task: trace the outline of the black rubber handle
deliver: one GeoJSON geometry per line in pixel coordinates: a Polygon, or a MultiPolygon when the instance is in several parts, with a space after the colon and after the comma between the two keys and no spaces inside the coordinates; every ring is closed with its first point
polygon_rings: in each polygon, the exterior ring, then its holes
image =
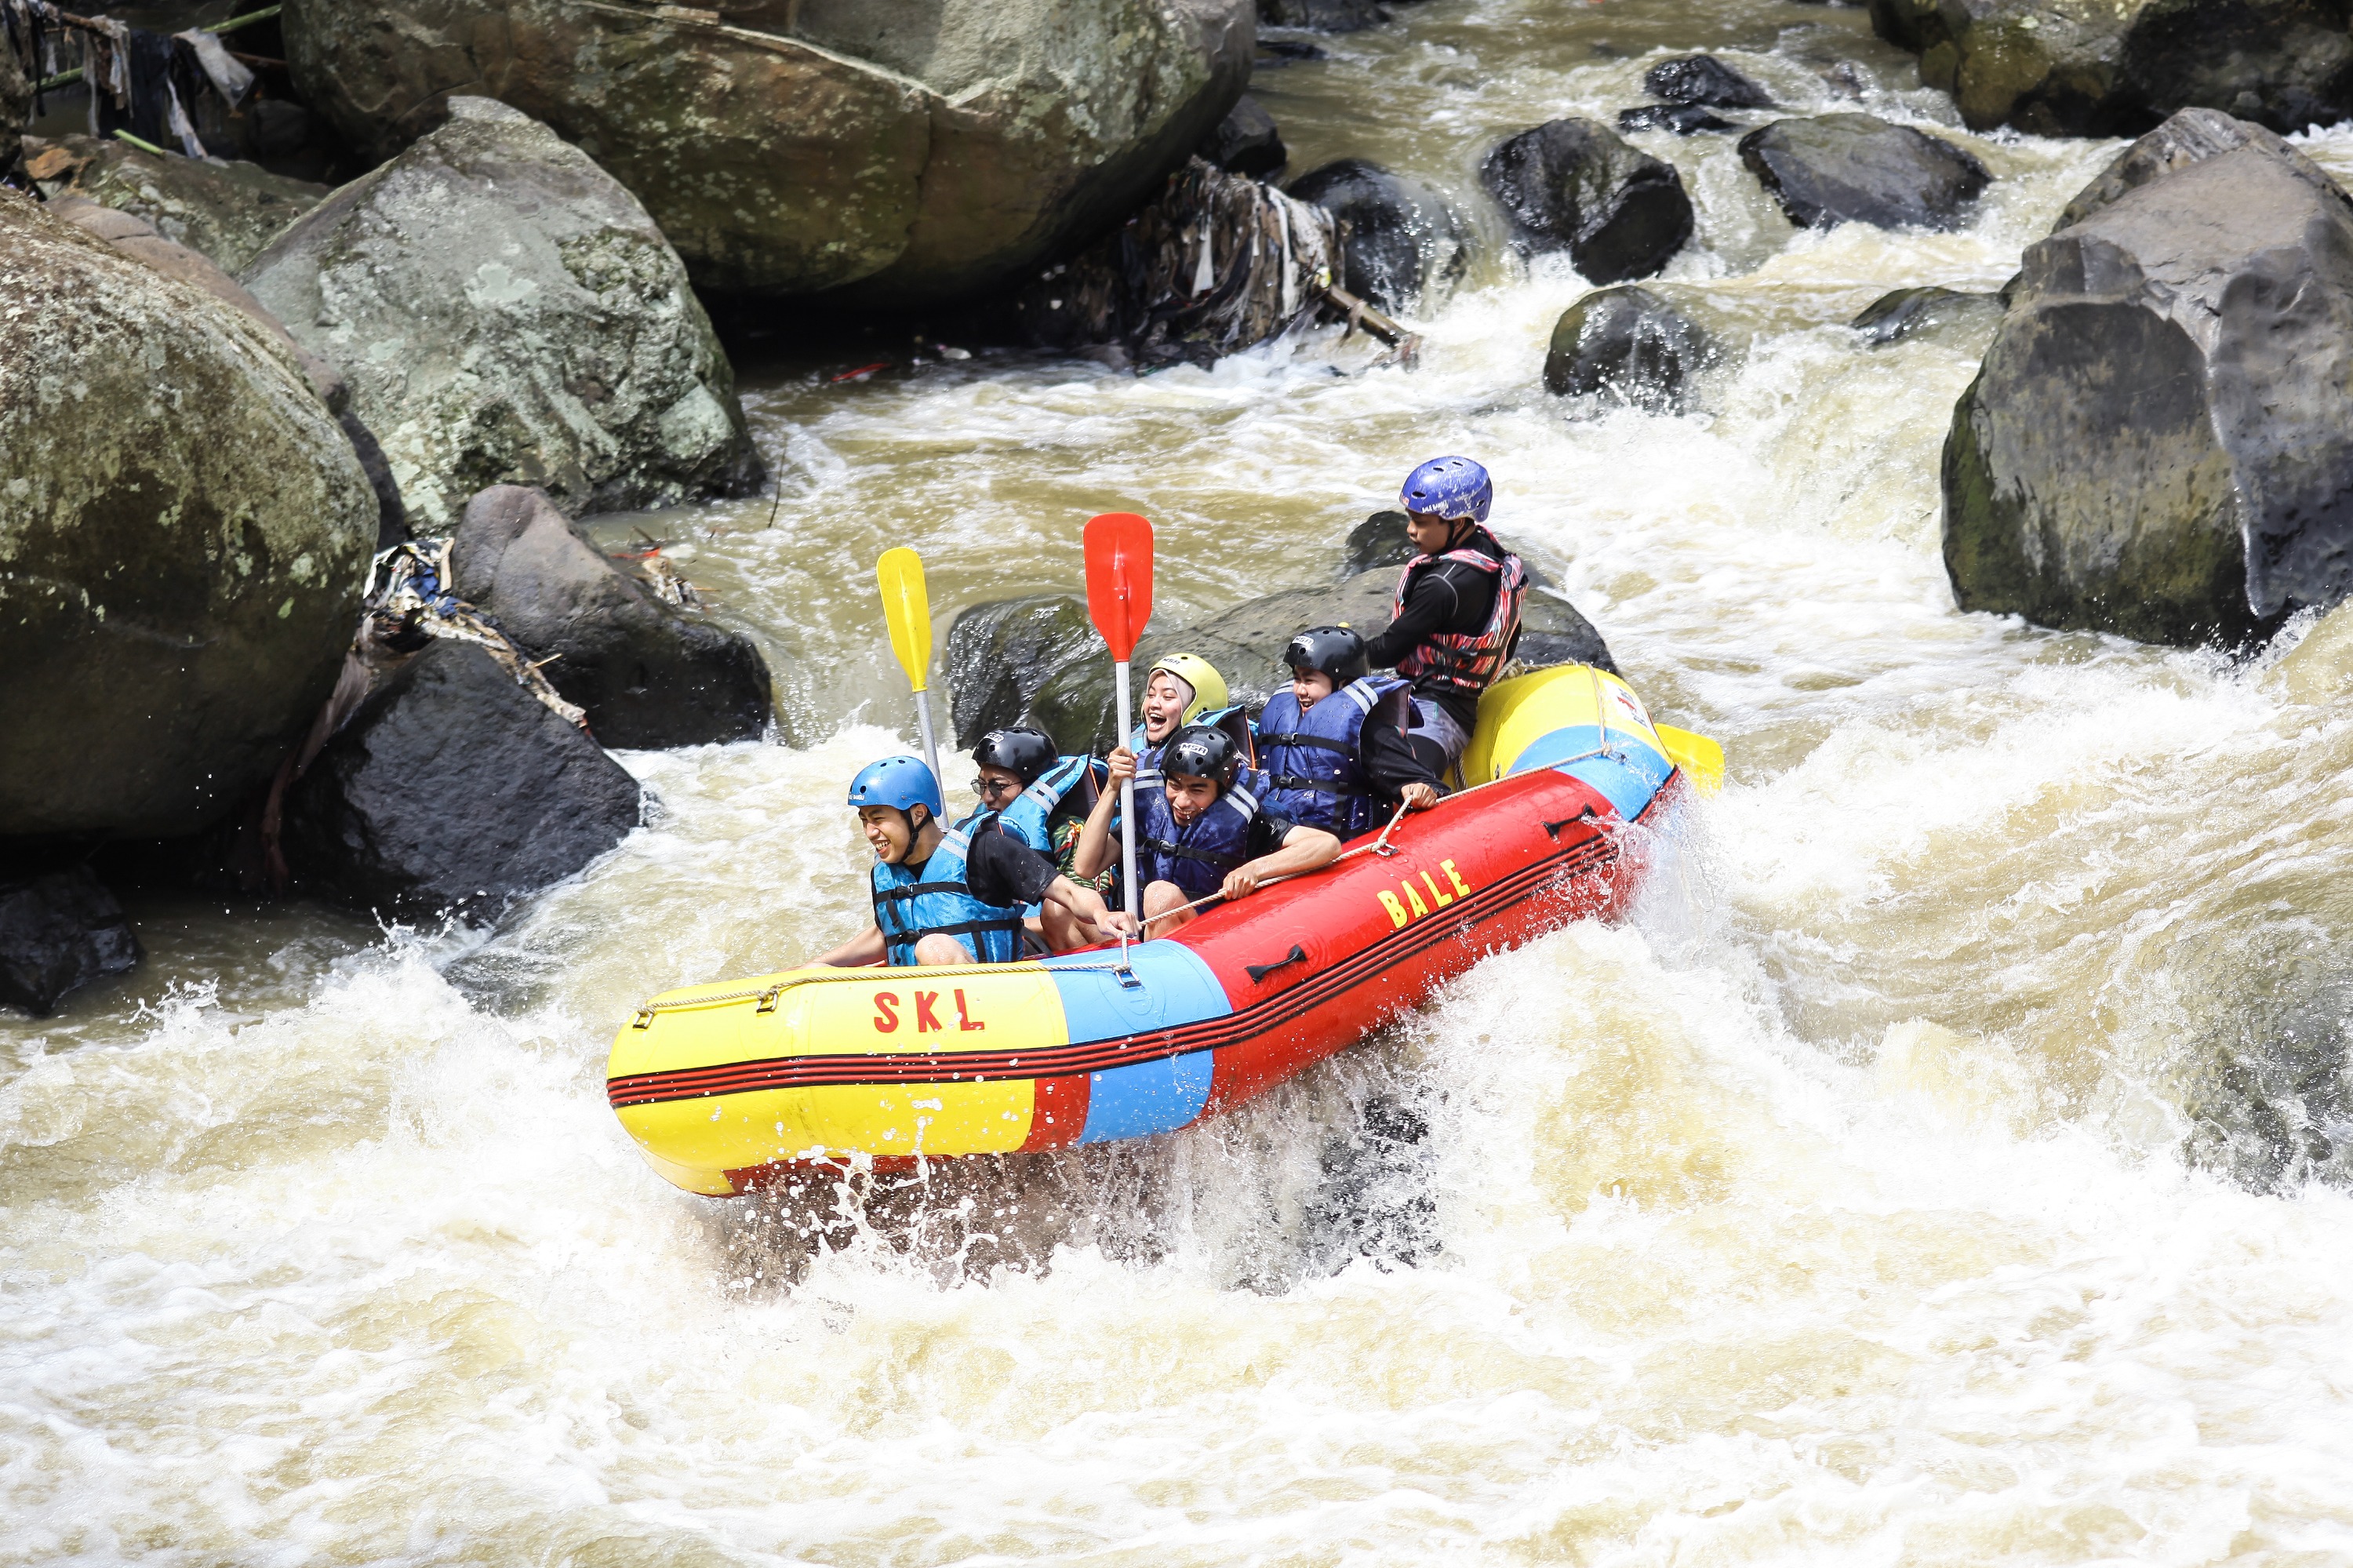
{"type": "Polygon", "coordinates": [[[1575,816],[1556,821],[1549,821],[1542,824],[1548,835],[1556,842],[1559,839],[1561,828],[1590,819],[1597,815],[1588,805],[1575,816]]]}
{"type": "Polygon", "coordinates": [[[1304,962],[1307,957],[1302,946],[1294,944],[1287,957],[1267,964],[1246,966],[1246,971],[1255,982],[1262,982],[1267,976],[1276,970],[1292,964],[1304,962]]]}

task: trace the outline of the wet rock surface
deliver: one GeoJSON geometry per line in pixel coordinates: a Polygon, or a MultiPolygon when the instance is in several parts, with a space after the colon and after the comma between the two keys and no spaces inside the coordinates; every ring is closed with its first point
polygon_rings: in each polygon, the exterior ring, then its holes
{"type": "Polygon", "coordinates": [[[1263,26],[1335,33],[1357,31],[1387,23],[1391,18],[1388,10],[1375,0],[1256,0],[1258,18],[1263,26]]]}
{"type": "Polygon", "coordinates": [[[290,792],[283,832],[287,858],[303,886],[365,910],[429,916],[449,910],[492,919],[513,899],[571,874],[619,842],[640,821],[640,787],[594,740],[534,698],[480,648],[462,641],[436,641],[383,679],[290,792]]]}
{"type": "Polygon", "coordinates": [[[474,492],[491,484],[516,482],[543,487],[570,513],[659,504],[754,489],[761,478],[725,356],[673,250],[637,201],[579,151],[519,112],[486,99],[455,99],[447,123],[389,163],[343,187],[282,235],[249,267],[242,281],[305,346],[344,368],[356,410],[376,435],[418,527],[445,530],[474,492]]]}
{"type": "Polygon", "coordinates": [[[1689,104],[1650,104],[1631,107],[1620,111],[1616,121],[1620,131],[1637,132],[1661,130],[1685,136],[1705,132],[1727,132],[1736,129],[1736,125],[1703,106],[1689,104]]]}
{"type": "Polygon", "coordinates": [[[2162,643],[2239,642],[2264,634],[2296,607],[2334,604],[2353,588],[2353,430],[2345,419],[2342,387],[2353,381],[2353,203],[2309,160],[2256,126],[2230,134],[2201,114],[2126,151],[2070,208],[2085,216],[2031,248],[1979,375],[1957,403],[1943,461],[1945,560],[1961,608],[2018,613],[2042,625],[2101,630],[2162,643]]]}
{"type": "Polygon", "coordinates": [[[1197,155],[1218,167],[1255,179],[1275,178],[1286,164],[1288,154],[1273,118],[1253,96],[1244,94],[1196,150],[1197,155]]]}
{"type": "Polygon", "coordinates": [[[1436,192],[1363,159],[1342,159],[1311,171],[1290,185],[1289,194],[1333,212],[1342,220],[1343,288],[1383,310],[1404,310],[1453,287],[1469,266],[1469,239],[1461,219],[1436,192]]]}
{"type": "Polygon", "coordinates": [[[705,289],[778,296],[855,286],[867,303],[909,305],[960,298],[1000,286],[1118,219],[1216,125],[1248,85],[1253,0],[902,0],[886,5],[847,0],[733,7],[592,7],[537,0],[291,0],[283,21],[296,84],[370,157],[385,158],[438,124],[452,93],[494,96],[547,123],[638,196],[705,289]]]}
{"type": "Polygon", "coordinates": [[[1828,228],[1845,221],[1862,221],[1883,228],[1952,228],[1965,223],[1968,207],[1993,177],[1975,154],[1939,138],[1862,113],[1840,113],[1813,118],[1778,121],[1747,134],[1738,145],[1743,161],[1798,227],[1828,228]]]}
{"type": "Polygon", "coordinates": [[[1882,37],[1918,54],[1923,84],[1950,92],[1971,130],[2005,125],[2045,135],[2131,135],[2184,107],[2211,107],[2282,132],[2336,122],[2353,111],[2353,37],[2348,37],[2348,6],[2337,0],[2134,0],[2110,7],[2068,4],[2062,0],[1970,0],[1958,5],[1930,0],[1870,0],[1873,26],[1882,37]]]}
{"type": "Polygon", "coordinates": [[[1670,103],[1735,109],[1761,109],[1773,107],[1771,96],[1761,85],[1711,55],[1698,54],[1662,60],[1644,74],[1644,90],[1670,103]]]}
{"type": "Polygon", "coordinates": [[[1999,295],[1932,286],[1892,290],[1865,308],[1850,323],[1873,348],[1949,329],[1991,329],[2005,309],[1999,295]]]}
{"type": "Polygon", "coordinates": [[[459,596],[485,612],[533,658],[561,696],[584,709],[596,740],[613,747],[664,747],[756,738],[773,715],[772,683],[765,660],[749,639],[666,602],[643,577],[610,559],[582,536],[543,493],[517,485],[486,489],[470,502],[453,540],[452,559],[459,596]]]}
{"type": "Polygon", "coordinates": [[[284,229],[330,194],[329,187],[277,175],[250,163],[215,164],[195,159],[150,154],[119,141],[70,135],[50,141],[28,140],[27,168],[50,197],[72,194],[142,219],[165,238],[200,253],[228,274],[241,270],[284,229]]]}
{"type": "Polygon", "coordinates": [[[1409,515],[1400,510],[1377,511],[1352,530],[1345,545],[1341,576],[1346,577],[1378,568],[1400,567],[1419,553],[1407,533],[1409,515]]]}
{"type": "Polygon", "coordinates": [[[79,866],[30,877],[0,877],[0,1005],[23,1009],[40,1018],[49,1015],[67,994],[95,980],[132,970],[142,957],[141,946],[119,901],[88,866],[79,866]]]}
{"type": "Polygon", "coordinates": [[[1493,150],[1481,165],[1481,182],[1508,215],[1519,244],[1531,250],[1567,249],[1581,275],[1599,283],[1654,275],[1687,242],[1693,230],[1694,211],[1674,167],[1631,146],[1606,127],[1587,119],[1567,118],[1548,122],[1507,140],[1493,150]]]}
{"type": "Polygon", "coordinates": [[[0,771],[0,833],[100,833],[163,837],[198,832],[269,776],[331,686],[350,638],[378,524],[376,503],[348,440],[280,339],[241,311],[165,276],[13,193],[0,193],[0,296],[23,308],[0,313],[0,726],[9,761],[0,771]]]}
{"type": "Polygon", "coordinates": [[[1685,313],[1658,294],[1638,286],[1625,285],[1588,293],[1561,316],[1552,334],[1543,375],[1545,388],[1556,397],[1599,397],[1653,412],[1679,412],[1686,406],[1691,376],[1712,359],[1715,350],[1709,335],[1685,313]]]}

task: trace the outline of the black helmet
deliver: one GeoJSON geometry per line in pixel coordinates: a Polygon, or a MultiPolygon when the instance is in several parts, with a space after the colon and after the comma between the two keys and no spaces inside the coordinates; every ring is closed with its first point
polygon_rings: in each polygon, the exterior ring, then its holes
{"type": "Polygon", "coordinates": [[[1293,637],[1283,652],[1282,662],[1295,671],[1307,670],[1322,672],[1330,677],[1335,689],[1366,675],[1369,671],[1366,643],[1358,634],[1346,627],[1326,626],[1308,629],[1293,637]]]}
{"type": "Polygon", "coordinates": [[[1187,776],[1211,779],[1221,789],[1231,787],[1242,762],[1242,754],[1225,731],[1208,725],[1198,724],[1184,726],[1166,744],[1161,756],[1161,768],[1165,777],[1187,776]]]}
{"type": "Polygon", "coordinates": [[[1016,776],[1025,787],[1041,776],[1059,758],[1059,749],[1052,738],[1037,729],[1022,726],[988,731],[973,748],[975,764],[1000,768],[1016,776]]]}

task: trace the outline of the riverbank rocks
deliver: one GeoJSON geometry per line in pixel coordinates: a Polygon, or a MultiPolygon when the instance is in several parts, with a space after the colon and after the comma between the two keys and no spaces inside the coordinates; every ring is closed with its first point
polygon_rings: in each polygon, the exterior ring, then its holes
{"type": "Polygon", "coordinates": [[[27,170],[49,197],[74,195],[142,219],[165,238],[200,253],[228,274],[241,270],[279,234],[330,194],[327,186],[278,175],[250,163],[220,163],[150,154],[116,140],[70,135],[49,141],[27,139],[27,170]]]}
{"type": "Polygon", "coordinates": [[[2133,135],[2183,107],[2209,107],[2285,132],[2353,115],[2353,43],[2345,0],[2126,0],[2099,7],[2059,0],[1869,0],[1873,24],[1879,36],[1919,55],[1923,84],[1952,93],[1967,126],[1980,131],[2006,124],[2038,135],[2133,135]]]}
{"type": "Polygon", "coordinates": [[[646,580],[610,559],[586,541],[542,492],[519,486],[497,486],[472,497],[453,539],[452,562],[457,594],[486,613],[533,659],[562,698],[584,709],[593,736],[607,747],[632,748],[674,747],[757,738],[773,716],[772,683],[765,660],[748,639],[664,601],[646,580]]]}
{"type": "Polygon", "coordinates": [[[1743,161],[1796,226],[1825,228],[1849,220],[1886,228],[1953,228],[1966,221],[1967,209],[1991,180],[1990,173],[1976,156],[1947,141],[1865,114],[1852,112],[1774,122],[1745,136],[1737,145],[1743,161]]]}
{"type": "MultiPolygon", "coordinates": [[[[946,640],[957,745],[968,747],[988,730],[1026,720],[1046,730],[1065,751],[1107,747],[1117,741],[1110,657],[1092,630],[1083,602],[1066,596],[1041,596],[972,606],[958,617],[946,640]]],[[[1136,650],[1133,665],[1136,691],[1154,660],[1180,651],[1204,656],[1225,676],[1233,702],[1260,706],[1289,678],[1279,662],[1282,651],[1303,627],[1325,624],[1349,625],[1369,637],[1387,626],[1398,573],[1394,566],[1356,573],[1336,585],[1298,588],[1249,600],[1184,628],[1150,630],[1136,650]]],[[[1517,656],[1528,663],[1583,661],[1617,673],[1602,637],[1564,597],[1533,588],[1526,597],[1517,656]]]]}
{"type": "Polygon", "coordinates": [[[568,513],[649,506],[754,489],[763,475],[734,394],[732,371],[677,257],[640,205],[586,156],[520,112],[487,99],[452,99],[447,123],[303,217],[255,260],[242,281],[304,345],[344,368],[356,408],[380,441],[417,526],[445,530],[475,491],[497,482],[543,487],[568,513]]]}
{"type": "Polygon", "coordinates": [[[1671,58],[1651,67],[1643,79],[1644,90],[1670,103],[1735,109],[1763,109],[1774,106],[1769,93],[1757,82],[1710,55],[1699,54],[1671,58]]]}
{"type": "Polygon", "coordinates": [[[28,877],[0,878],[0,1005],[23,1009],[37,1017],[48,1016],[66,994],[94,980],[131,971],[142,957],[142,948],[119,901],[86,865],[28,877]]]}
{"type": "Polygon", "coordinates": [[[2301,154],[2257,126],[2221,127],[2210,111],[2191,111],[2123,154],[2070,209],[2083,216],[2028,249],[2006,313],[1975,380],[1957,402],[1943,458],[1944,556],[1960,607],[2019,614],[2045,626],[2095,629],[2162,644],[2240,643],[2265,634],[2297,607],[2333,605],[2353,589],[2353,420],[2348,420],[2343,389],[2353,381],[2353,202],[2301,154]]]}
{"type": "Polygon", "coordinates": [[[385,159],[439,123],[453,93],[497,98],[546,123],[636,193],[703,289],[776,297],[853,287],[865,304],[914,306],[995,290],[1116,222],[1218,123],[1246,87],[1251,61],[1252,0],[828,0],[726,6],[582,5],[565,0],[290,0],[281,18],[296,85],[369,157],[385,159]]]}
{"type": "Polygon", "coordinates": [[[1219,168],[1254,179],[1276,178],[1287,162],[1288,154],[1272,116],[1251,96],[1245,94],[1201,143],[1196,154],[1219,168]]]}
{"type": "Polygon", "coordinates": [[[0,834],[188,835],[203,830],[270,775],[332,685],[355,620],[377,524],[377,504],[346,438],[280,340],[238,310],[156,271],[9,191],[0,195],[0,834]]]}
{"type": "Polygon", "coordinates": [[[1438,194],[1418,182],[1399,176],[1369,161],[1350,158],[1321,165],[1291,184],[1288,194],[1335,213],[1342,222],[1343,288],[1383,310],[1405,310],[1451,289],[1468,269],[1470,242],[1461,219],[1438,194]]]}
{"type": "Polygon", "coordinates": [[[493,919],[515,898],[574,874],[620,842],[640,819],[640,787],[594,740],[533,696],[478,645],[438,639],[385,677],[320,754],[288,796],[282,840],[289,863],[302,886],[354,907],[426,916],[448,911],[493,919]]]}
{"type": "Polygon", "coordinates": [[[1662,297],[1638,286],[1625,285],[1588,293],[1559,318],[1552,335],[1544,371],[1544,387],[1554,396],[1601,397],[1653,413],[1679,413],[1686,407],[1690,378],[1714,358],[1715,347],[1708,334],[1691,318],[1662,297]]]}
{"type": "Polygon", "coordinates": [[[1683,245],[1693,233],[1694,209],[1673,166],[1631,146],[1609,129],[1590,120],[1566,117],[1511,137],[1491,152],[1481,166],[1481,182],[1508,215],[1521,247],[1534,250],[1567,249],[1579,273],[1596,282],[1609,283],[1656,274],[1683,245]]]}
{"type": "Polygon", "coordinates": [[[2004,308],[1998,294],[1965,291],[1934,285],[1894,290],[1875,300],[1848,323],[1873,348],[1950,329],[1990,331],[2001,317],[2004,308]]]}

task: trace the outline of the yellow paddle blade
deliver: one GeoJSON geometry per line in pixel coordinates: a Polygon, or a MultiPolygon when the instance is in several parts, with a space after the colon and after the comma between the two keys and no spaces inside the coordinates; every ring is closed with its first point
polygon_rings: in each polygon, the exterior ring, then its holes
{"type": "Polygon", "coordinates": [[[897,547],[885,552],[878,560],[877,572],[882,604],[893,652],[908,676],[913,693],[925,693],[933,647],[927,597],[921,557],[912,548],[897,547]]]}
{"type": "Polygon", "coordinates": [[[1653,725],[1653,728],[1670,759],[1687,775],[1702,794],[1714,794],[1721,788],[1725,772],[1724,753],[1718,743],[1700,734],[1665,725],[1653,725]]]}

